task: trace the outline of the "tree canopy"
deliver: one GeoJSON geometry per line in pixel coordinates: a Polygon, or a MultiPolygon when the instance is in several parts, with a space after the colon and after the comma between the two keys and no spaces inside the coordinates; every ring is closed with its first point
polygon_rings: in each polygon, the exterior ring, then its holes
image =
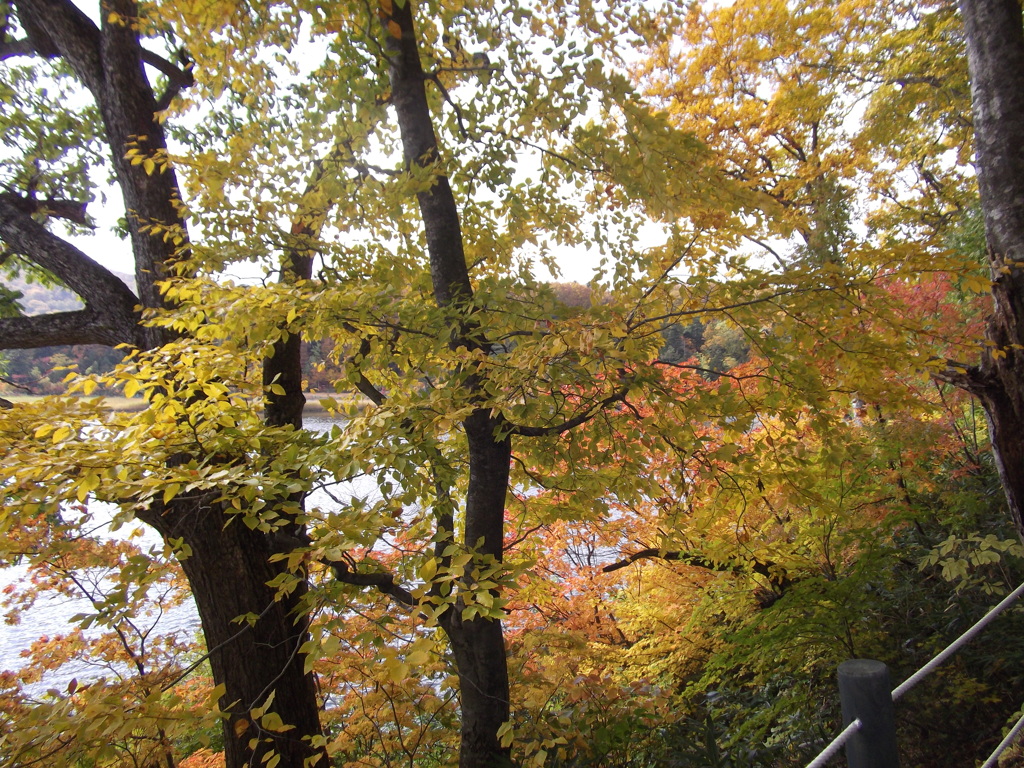
{"type": "MultiPolygon", "coordinates": [[[[947,5],[742,3],[725,6],[572,3],[218,2],[112,0],[85,11],[70,0],[16,0],[0,4],[4,146],[0,158],[0,269],[60,283],[82,298],[82,308],[34,315],[0,311],[0,348],[102,343],[127,355],[111,372],[69,376],[69,393],[0,410],[3,563],[28,568],[30,585],[13,590],[11,620],[25,615],[46,590],[89,600],[75,631],[33,645],[26,673],[2,677],[0,762],[12,765],[199,765],[221,750],[226,765],[598,765],[712,759],[786,765],[806,759],[837,716],[827,681],[842,658],[871,654],[907,669],[950,629],[920,606],[947,600],[965,622],[981,598],[1019,581],[1021,549],[992,490],[1018,464],[1011,440],[988,456],[982,408],[997,427],[1017,372],[998,363],[1021,341],[999,308],[1016,302],[1014,245],[1001,245],[984,163],[974,190],[964,54],[995,25],[1021,33],[1020,13],[999,24],[947,5]],[[111,187],[120,195],[120,233],[136,264],[131,289],[88,254],[92,210],[111,187]],[[329,364],[329,430],[304,426],[303,341],[329,364]],[[542,280],[572,248],[599,255],[601,264],[586,292],[542,280]],[[157,636],[151,618],[193,596],[204,637],[157,636]],[[84,653],[104,670],[41,694],[44,671],[84,653]],[[987,327],[978,206],[988,232],[998,311],[987,327]],[[161,547],[108,536],[143,523],[160,534],[161,547]],[[115,411],[97,391],[143,400],[141,410],[115,411]]],[[[981,693],[1008,717],[1019,676],[992,683],[988,672],[1021,649],[986,646],[935,684],[962,703],[981,693]]],[[[903,727],[920,747],[970,759],[922,733],[945,715],[931,708],[903,727]]],[[[956,727],[998,742],[1000,718],[967,713],[956,727]]],[[[982,90],[972,57],[973,109],[1002,97],[982,90]]],[[[995,79],[1020,85],[1024,65],[995,79]]]]}

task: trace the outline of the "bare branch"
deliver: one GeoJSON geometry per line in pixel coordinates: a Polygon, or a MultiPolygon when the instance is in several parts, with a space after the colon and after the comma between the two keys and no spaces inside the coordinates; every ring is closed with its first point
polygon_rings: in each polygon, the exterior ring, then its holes
{"type": "MultiPolygon", "coordinates": [[[[360,369],[358,372],[358,378],[355,384],[358,390],[378,407],[382,405],[386,398],[384,394],[374,386],[360,369]]],[[[371,347],[370,340],[364,336],[361,340],[360,347],[358,352],[350,356],[346,362],[350,365],[356,365],[356,357],[364,357],[370,353],[371,347]]],[[[357,329],[349,323],[344,323],[344,329],[352,333],[357,333],[357,329]]]]}
{"type": "Polygon", "coordinates": [[[31,395],[32,391],[29,387],[17,383],[4,376],[0,376],[0,383],[4,384],[23,391],[31,395]]]}
{"type": "Polygon", "coordinates": [[[627,329],[630,333],[643,326],[670,320],[676,320],[683,317],[709,315],[769,302],[779,298],[819,290],[818,288],[805,288],[795,289],[780,289],[749,300],[740,301],[729,304],[714,306],[705,306],[700,308],[675,311],[656,316],[643,318],[627,329]]]}
{"type": "Polygon", "coordinates": [[[627,327],[632,327],[634,320],[645,302],[655,290],[665,282],[672,270],[676,268],[682,260],[688,256],[703,231],[698,229],[693,235],[690,240],[673,261],[665,267],[658,279],[654,281],[637,301],[635,306],[626,319],[626,323],[627,327]]]}
{"type": "Polygon", "coordinates": [[[87,222],[86,215],[87,203],[79,201],[50,198],[42,200],[19,196],[11,192],[3,196],[9,204],[28,214],[42,214],[49,217],[67,220],[85,226],[87,222]]]}
{"type": "Polygon", "coordinates": [[[181,68],[154,52],[143,48],[141,51],[141,57],[143,62],[150,65],[169,78],[173,83],[177,83],[180,88],[194,84],[194,79],[190,70],[181,68]]]}
{"type": "Polygon", "coordinates": [[[111,321],[111,316],[93,309],[84,309],[79,311],[56,313],[24,317],[0,318],[0,349],[27,349],[61,345],[94,344],[109,346],[134,343],[134,328],[124,328],[111,321]]]}
{"type": "Polygon", "coordinates": [[[168,108],[173,100],[181,91],[194,85],[195,81],[191,69],[191,65],[181,68],[152,51],[141,48],[141,58],[144,63],[152,66],[168,78],[167,88],[157,100],[155,111],[159,112],[168,108]]]}
{"type": "Polygon", "coordinates": [[[980,397],[983,390],[987,388],[981,368],[952,360],[946,360],[935,359],[943,364],[943,368],[931,370],[931,376],[934,380],[952,385],[980,397]]]}
{"type": "Polygon", "coordinates": [[[724,377],[738,382],[756,378],[767,379],[769,377],[762,373],[758,373],[738,375],[725,371],[707,368],[702,366],[683,363],[676,363],[658,359],[654,361],[651,365],[658,365],[679,370],[689,370],[715,377],[724,377]]]}
{"type": "Polygon", "coordinates": [[[465,125],[463,113],[460,106],[451,97],[447,89],[436,72],[424,75],[427,79],[435,83],[445,101],[453,108],[461,133],[464,138],[470,139],[471,137],[465,125]]]}
{"type": "Polygon", "coordinates": [[[12,41],[0,42],[0,61],[19,56],[33,56],[38,54],[31,41],[26,39],[12,41]]]}

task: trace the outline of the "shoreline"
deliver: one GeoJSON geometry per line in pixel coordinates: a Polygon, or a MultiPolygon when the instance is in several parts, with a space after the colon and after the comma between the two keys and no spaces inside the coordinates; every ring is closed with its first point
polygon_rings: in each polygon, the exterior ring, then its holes
{"type": "MultiPolygon", "coordinates": [[[[303,411],[304,416],[332,418],[339,414],[330,411],[321,404],[320,400],[330,398],[336,400],[340,406],[344,407],[353,403],[364,405],[370,401],[360,395],[352,394],[337,394],[305,392],[306,401],[303,411]]],[[[121,396],[100,396],[106,405],[115,411],[122,412],[138,412],[145,409],[147,402],[142,398],[128,398],[121,396]]],[[[35,402],[51,396],[49,395],[0,394],[2,398],[14,404],[35,402]]],[[[97,396],[88,396],[88,399],[93,399],[97,396]]],[[[62,395],[52,395],[57,398],[62,395]]]]}

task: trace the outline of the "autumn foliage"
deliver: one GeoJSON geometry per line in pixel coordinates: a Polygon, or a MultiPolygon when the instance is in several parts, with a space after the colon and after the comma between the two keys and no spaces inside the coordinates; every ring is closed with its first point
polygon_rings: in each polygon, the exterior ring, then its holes
{"type": "MultiPolygon", "coordinates": [[[[1007,357],[993,342],[985,245],[970,162],[973,142],[961,19],[952,4],[753,2],[678,4],[655,15],[647,3],[463,4],[155,2],[110,1],[95,20],[66,0],[0,2],[5,148],[0,154],[0,271],[48,275],[83,296],[77,315],[0,313],[0,347],[39,349],[58,342],[116,345],[114,367],[42,373],[55,395],[0,407],[0,563],[12,577],[2,593],[7,624],[25,626],[59,600],[79,605],[66,630],[33,640],[0,676],[0,766],[73,768],[416,767],[804,766],[840,726],[834,669],[846,658],[879,658],[902,680],[1024,578],[1024,548],[1013,536],[981,401],[958,383],[974,360],[1007,357]],[[91,223],[68,200],[96,196],[105,173],[121,191],[138,285],[129,289],[66,237],[91,223]],[[597,263],[591,284],[545,281],[574,250],[597,263]],[[115,411],[100,394],[134,397],[138,410],[115,411]],[[311,390],[329,419],[302,421],[311,390]]],[[[1013,612],[897,710],[905,765],[968,765],[999,741],[1024,689],[1021,616],[1013,612]]]]}

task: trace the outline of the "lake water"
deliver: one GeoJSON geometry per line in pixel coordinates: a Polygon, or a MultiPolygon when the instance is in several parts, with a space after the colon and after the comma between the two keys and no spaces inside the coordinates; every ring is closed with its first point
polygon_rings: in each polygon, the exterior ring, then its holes
{"type": "MultiPolygon", "coordinates": [[[[32,608],[24,612],[18,624],[0,623],[0,670],[17,671],[28,662],[21,654],[42,636],[52,637],[69,633],[76,625],[70,620],[78,614],[88,614],[96,612],[90,601],[83,597],[76,599],[44,592],[36,601],[32,608]]],[[[190,600],[158,617],[140,617],[139,627],[154,627],[158,634],[182,632],[193,634],[199,630],[199,620],[194,603],[190,600]]],[[[63,689],[72,678],[87,678],[100,676],[96,668],[81,660],[74,660],[46,675],[41,683],[31,686],[33,691],[54,687],[63,689]]],[[[18,589],[27,577],[27,569],[24,565],[0,569],[0,589],[18,589]]],[[[132,539],[143,550],[162,545],[157,532],[140,523],[130,528],[143,530],[143,535],[132,539]]],[[[110,517],[112,510],[108,505],[94,502],[89,506],[92,514],[101,519],[110,517]]],[[[9,609],[8,601],[4,600],[3,614],[9,609]]],[[[96,636],[96,630],[86,633],[96,636]]]]}
{"type": "MultiPolygon", "coordinates": [[[[44,595],[38,599],[33,608],[24,615],[18,625],[0,623],[0,670],[16,671],[25,666],[26,660],[21,654],[42,636],[51,637],[67,633],[74,628],[71,618],[78,614],[95,612],[87,599],[70,599],[60,596],[44,595]]],[[[153,620],[157,634],[184,633],[194,634],[200,631],[200,622],[194,603],[190,601],[153,620]]],[[[83,661],[73,661],[44,676],[43,682],[29,687],[34,693],[50,688],[64,689],[72,678],[85,679],[97,677],[102,673],[83,661]]],[[[0,569],[0,590],[14,588],[27,577],[24,565],[0,569]]],[[[133,540],[144,550],[162,545],[159,535],[147,526],[139,523],[123,528],[124,532],[138,528],[143,530],[142,536],[133,540]]],[[[325,431],[338,422],[325,419],[307,419],[307,428],[317,431],[325,431]]],[[[90,506],[91,513],[98,518],[110,517],[113,510],[105,505],[93,502],[90,506]]],[[[365,495],[372,492],[372,483],[365,482],[351,487],[347,493],[365,495]]],[[[309,503],[324,507],[335,504],[325,495],[312,494],[309,503]]],[[[4,599],[0,614],[7,613],[7,603],[4,599]]]]}

